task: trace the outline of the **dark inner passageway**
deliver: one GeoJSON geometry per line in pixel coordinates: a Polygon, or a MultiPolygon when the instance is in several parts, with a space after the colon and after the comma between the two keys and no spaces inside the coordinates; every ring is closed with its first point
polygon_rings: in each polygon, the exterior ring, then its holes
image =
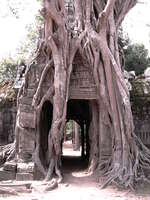
{"type": "Polygon", "coordinates": [[[48,101],[46,101],[43,105],[42,110],[40,114],[40,123],[39,127],[40,131],[40,159],[44,166],[46,167],[47,164],[46,159],[46,153],[48,149],[48,137],[49,131],[51,127],[53,112],[53,105],[48,101]]]}
{"type": "Polygon", "coordinates": [[[87,100],[82,100],[72,99],[68,101],[67,110],[67,122],[71,120],[78,124],[79,127],[78,132],[80,139],[80,151],[73,150],[74,146],[73,148],[75,137],[75,133],[73,129],[72,131],[70,143],[69,141],[64,141],[63,148],[63,154],[67,148],[68,152],[69,150],[69,155],[66,154],[62,155],[62,167],[64,172],[70,172],[87,169],[88,165],[89,156],[90,148],[88,131],[91,119],[91,114],[90,110],[89,101],[87,100]],[[77,155],[78,153],[78,157],[77,155]]]}
{"type": "MultiPolygon", "coordinates": [[[[76,154],[77,152],[73,150],[73,134],[70,143],[66,143],[65,138],[65,132],[64,135],[62,154],[62,171],[67,173],[75,171],[87,169],[88,165],[90,148],[89,136],[88,131],[91,120],[91,113],[90,109],[89,102],[88,100],[82,100],[72,99],[68,101],[67,107],[67,111],[66,122],[72,121],[76,122],[77,125],[78,123],[80,138],[80,154],[78,150],[78,157],[76,154]],[[73,154],[68,154],[70,155],[63,154],[64,153],[66,147],[71,153],[72,150],[73,154]]],[[[39,127],[40,143],[40,159],[45,168],[49,167],[48,166],[47,154],[48,146],[48,136],[52,121],[53,113],[53,105],[49,102],[51,101],[46,101],[43,105],[40,115],[39,127]]]]}

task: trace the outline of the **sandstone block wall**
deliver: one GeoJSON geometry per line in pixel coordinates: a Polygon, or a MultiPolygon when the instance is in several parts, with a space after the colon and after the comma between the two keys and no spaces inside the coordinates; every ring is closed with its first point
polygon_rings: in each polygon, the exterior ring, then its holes
{"type": "Polygon", "coordinates": [[[4,103],[0,104],[0,145],[2,145],[10,143],[14,141],[14,132],[16,120],[16,110],[17,112],[16,106],[16,102],[14,101],[10,102],[12,101],[7,101],[4,103]]]}
{"type": "Polygon", "coordinates": [[[13,81],[4,81],[0,82],[0,145],[2,145],[10,143],[14,141],[14,132],[16,120],[16,114],[17,110],[16,105],[16,99],[17,95],[13,87],[14,84],[13,81]]]}

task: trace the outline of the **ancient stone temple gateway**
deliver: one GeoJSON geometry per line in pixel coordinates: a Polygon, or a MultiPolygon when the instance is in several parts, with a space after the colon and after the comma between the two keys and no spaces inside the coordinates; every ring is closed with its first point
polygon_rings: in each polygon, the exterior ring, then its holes
{"type": "MultiPolygon", "coordinates": [[[[18,113],[20,126],[16,127],[18,136],[17,139],[18,162],[17,167],[18,167],[16,176],[18,180],[32,179],[34,175],[34,154],[36,142],[36,133],[38,130],[40,137],[40,143],[41,161],[44,162],[44,161],[48,146],[48,135],[52,118],[53,108],[52,104],[51,99],[45,99],[43,102],[40,113],[40,118],[38,121],[36,118],[36,110],[33,108],[32,103],[33,98],[38,86],[39,78],[41,75],[41,66],[33,62],[29,69],[27,74],[28,82],[19,98],[19,102],[18,113]]],[[[90,147],[89,146],[89,137],[91,141],[93,135],[89,135],[89,127],[92,119],[91,106],[91,102],[95,102],[97,98],[97,90],[94,81],[92,72],[88,66],[88,63],[81,56],[78,51],[75,57],[73,64],[73,71],[71,76],[71,80],[69,92],[69,98],[67,106],[67,115],[66,120],[73,120],[77,121],[80,126],[82,131],[85,136],[84,140],[87,142],[87,155],[89,156],[90,147]],[[87,126],[85,131],[84,126],[87,126]]],[[[41,97],[46,92],[48,87],[51,83],[52,79],[50,70],[47,75],[43,83],[41,94],[41,97]]],[[[106,138],[104,138],[103,145],[105,154],[110,153],[108,147],[110,142],[105,143],[105,139],[109,140],[108,139],[106,134],[106,138]]]]}
{"type": "Polygon", "coordinates": [[[24,83],[18,95],[18,106],[15,133],[15,154],[14,163],[11,162],[4,165],[4,169],[13,169],[17,180],[21,180],[37,178],[38,170],[42,173],[45,181],[51,180],[52,176],[56,173],[59,183],[62,179],[61,168],[61,148],[66,120],[74,120],[80,125],[83,138],[82,139],[86,144],[86,153],[89,163],[89,171],[94,172],[98,169],[98,177],[107,176],[107,179],[103,186],[104,187],[113,182],[132,188],[137,180],[137,175],[143,178],[143,171],[144,167],[150,165],[150,151],[143,144],[135,134],[130,103],[130,96],[123,75],[121,68],[122,63],[120,57],[118,43],[118,31],[122,21],[129,10],[136,4],[136,0],[122,1],[124,0],[92,1],[88,0],[84,1],[76,1],[70,0],[62,1],[58,0],[54,1],[44,0],[41,14],[44,20],[44,26],[39,46],[36,57],[26,71],[24,83]]]}
{"type": "MultiPolygon", "coordinates": [[[[81,58],[79,52],[75,58],[74,65],[74,69],[71,77],[70,92],[67,111],[67,117],[66,121],[71,119],[77,121],[81,128],[82,133],[85,137],[82,138],[82,143],[87,142],[87,147],[86,152],[89,157],[89,136],[88,131],[92,116],[90,108],[90,103],[96,100],[97,96],[96,86],[95,86],[92,73],[89,71],[88,64],[81,58]],[[85,134],[84,125],[87,129],[85,134]]],[[[20,120],[21,126],[23,126],[20,132],[21,135],[18,138],[18,146],[19,160],[17,172],[17,180],[26,180],[35,178],[36,174],[35,166],[33,158],[36,142],[36,112],[31,104],[33,96],[34,91],[36,91],[36,78],[40,75],[38,66],[35,67],[35,63],[33,63],[28,76],[32,77],[34,84],[30,84],[32,85],[27,88],[28,93],[24,94],[20,99],[20,107],[21,111],[20,120]]],[[[150,146],[150,141],[149,122],[150,116],[149,91],[150,87],[148,83],[146,83],[145,80],[136,80],[132,83],[133,87],[131,93],[131,97],[132,107],[135,129],[136,134],[141,138],[145,145],[150,146]],[[146,94],[144,93],[146,88],[146,94]],[[143,85],[143,81],[144,81],[144,87],[143,85]]],[[[0,87],[1,87],[1,95],[5,87],[5,93],[9,94],[9,99],[1,102],[2,109],[1,112],[2,120],[5,120],[4,125],[2,126],[5,131],[1,131],[1,144],[5,143],[9,143],[13,141],[14,135],[15,134],[11,132],[14,130],[16,113],[16,96],[13,89],[12,91],[13,83],[3,82],[0,87]],[[8,115],[8,119],[9,123],[5,123],[8,115]],[[7,130],[7,134],[3,133],[7,130]],[[10,119],[11,116],[12,122],[10,119]]],[[[51,103],[48,99],[44,101],[41,112],[41,117],[39,122],[41,139],[41,147],[42,151],[41,159],[45,157],[47,145],[47,136],[50,126],[49,121],[51,121],[53,108],[51,103]]],[[[1,180],[8,179],[12,179],[16,178],[16,165],[13,163],[5,163],[4,172],[0,171],[1,176],[1,180]]],[[[104,140],[103,146],[105,150],[103,153],[104,157],[109,155],[111,150],[108,144],[112,143],[111,142],[111,138],[109,142],[108,135],[104,140]]],[[[46,84],[48,85],[49,79],[48,74],[43,87],[43,91],[46,84]]]]}
{"type": "MultiPolygon", "coordinates": [[[[95,101],[96,97],[96,91],[92,75],[86,67],[86,64],[83,68],[83,64],[81,61],[80,55],[76,56],[77,61],[74,70],[72,74],[72,79],[70,87],[70,99],[68,103],[68,119],[66,120],[72,119],[77,121],[80,125],[83,130],[83,124],[87,124],[87,127],[91,119],[91,115],[89,105],[91,101],[95,101]]],[[[149,93],[144,94],[143,80],[137,80],[132,84],[137,86],[132,88],[131,95],[132,108],[135,128],[136,133],[147,146],[150,146],[150,141],[149,122],[150,116],[149,93]]],[[[23,139],[19,141],[19,147],[26,141],[26,150],[24,147],[23,152],[25,151],[27,155],[23,154],[23,158],[25,162],[18,164],[18,168],[17,179],[20,180],[33,179],[34,162],[33,162],[32,158],[35,147],[36,140],[35,138],[36,132],[36,128],[32,129],[33,121],[30,125],[30,120],[35,119],[35,111],[32,107],[29,112],[34,116],[30,118],[28,123],[29,125],[25,128],[27,135],[22,135],[25,139],[27,136],[27,140],[23,139]],[[28,133],[26,129],[30,129],[28,133]],[[25,164],[26,160],[28,164],[25,164]],[[32,131],[30,135],[31,129],[32,131]]],[[[9,94],[9,99],[1,102],[2,109],[1,111],[2,121],[6,119],[8,115],[9,128],[7,123],[1,122],[6,126],[2,126],[5,131],[1,131],[1,144],[5,143],[7,144],[13,141],[14,135],[15,134],[11,132],[14,130],[16,114],[16,97],[14,91],[12,90],[13,84],[11,83],[3,82],[0,87],[4,89],[5,85],[5,93],[9,94]],[[11,114],[12,121],[9,119],[11,114]],[[3,134],[8,130],[7,134],[3,134]]],[[[43,128],[41,127],[41,136],[43,143],[42,142],[43,147],[45,146],[44,133],[48,133],[49,124],[48,121],[51,120],[52,110],[52,106],[49,100],[44,102],[41,114],[46,117],[41,117],[41,126],[43,123],[43,128]]],[[[16,178],[16,172],[14,169],[14,163],[7,163],[4,168],[4,172],[0,171],[1,176],[1,180],[10,179],[16,178]]],[[[28,97],[28,103],[21,104],[21,107],[28,108],[28,110],[22,110],[28,121],[28,111],[32,106],[28,104],[31,96],[26,95],[22,98],[28,97]]],[[[106,148],[109,154],[110,150],[107,144],[106,148]]],[[[107,138],[105,138],[105,146],[107,143],[107,138]]],[[[149,87],[147,83],[147,91],[149,91],[149,87]]],[[[34,88],[32,85],[32,89],[34,92],[34,88]]],[[[3,92],[1,88],[1,95],[3,92]]],[[[88,138],[84,138],[85,141],[88,138]]],[[[38,67],[36,69],[38,72],[38,67]]],[[[87,154],[89,153],[87,149],[87,154]]]]}

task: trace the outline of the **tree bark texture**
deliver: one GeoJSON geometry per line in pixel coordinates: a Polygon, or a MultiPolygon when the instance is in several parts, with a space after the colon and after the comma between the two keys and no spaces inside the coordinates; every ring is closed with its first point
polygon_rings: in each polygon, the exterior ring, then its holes
{"type": "Polygon", "coordinates": [[[76,52],[79,52],[82,57],[87,60],[92,71],[98,95],[97,99],[91,103],[92,119],[89,129],[90,151],[90,171],[94,171],[97,167],[100,176],[106,176],[107,179],[104,187],[113,181],[127,187],[133,187],[136,180],[143,176],[143,169],[149,167],[150,161],[150,152],[140,141],[135,134],[130,104],[129,93],[124,80],[120,62],[118,46],[118,30],[125,16],[132,7],[136,4],[136,0],[73,0],[54,0],[44,0],[41,12],[44,19],[44,24],[43,35],[36,60],[39,64],[44,62],[45,65],[35,94],[32,103],[37,112],[37,121],[42,106],[45,100],[50,100],[53,105],[53,114],[51,127],[48,136],[48,149],[47,154],[48,166],[48,170],[41,163],[39,157],[39,138],[37,138],[36,155],[36,161],[39,168],[45,176],[45,180],[51,180],[54,170],[61,181],[62,177],[60,167],[61,146],[66,118],[67,104],[69,97],[69,91],[70,79],[73,68],[73,63],[76,52]],[[102,153],[103,151],[101,144],[104,140],[104,135],[106,132],[111,141],[112,146],[111,151],[111,155],[108,160],[103,159],[102,153]],[[45,94],[41,97],[41,90],[46,74],[51,72],[52,78],[52,83],[45,94]],[[66,6],[70,3],[71,6],[66,6]]]}

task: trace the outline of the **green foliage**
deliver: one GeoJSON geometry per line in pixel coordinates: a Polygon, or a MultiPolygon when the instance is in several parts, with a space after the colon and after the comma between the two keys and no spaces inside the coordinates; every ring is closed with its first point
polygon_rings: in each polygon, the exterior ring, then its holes
{"type": "Polygon", "coordinates": [[[22,59],[28,61],[26,62],[30,62],[33,58],[37,49],[37,45],[39,36],[39,32],[41,28],[43,23],[43,19],[40,15],[36,15],[35,20],[35,22],[31,24],[28,24],[26,27],[27,32],[26,41],[25,39],[17,49],[18,58],[22,60],[22,59]]]}
{"type": "Polygon", "coordinates": [[[26,28],[28,31],[26,38],[26,40],[22,41],[20,44],[20,46],[18,46],[17,51],[17,55],[19,59],[25,59],[31,61],[29,60],[33,57],[36,50],[36,46],[37,42],[36,40],[38,36],[38,33],[36,28],[34,24],[30,24],[26,26],[26,28]]]}
{"type": "Polygon", "coordinates": [[[16,77],[17,65],[17,61],[16,61],[10,57],[6,58],[3,58],[0,62],[0,81],[5,80],[9,80],[13,81],[16,77]]]}
{"type": "Polygon", "coordinates": [[[131,44],[130,38],[129,38],[128,34],[126,34],[124,33],[122,27],[119,31],[119,33],[118,42],[121,48],[123,49],[125,58],[125,70],[130,71],[135,71],[136,75],[139,75],[143,73],[146,68],[150,66],[150,59],[148,55],[148,51],[143,44],[131,44]]]}
{"type": "Polygon", "coordinates": [[[66,124],[66,129],[65,127],[66,131],[67,131],[71,132],[73,127],[73,120],[69,120],[66,124]]]}
{"type": "Polygon", "coordinates": [[[120,28],[119,33],[118,40],[118,44],[119,42],[120,47],[124,49],[128,47],[126,46],[129,46],[130,42],[130,38],[129,38],[128,34],[126,34],[124,33],[122,28],[120,28]]]}
{"type": "MultiPolygon", "coordinates": [[[[0,81],[5,80],[14,80],[16,77],[17,67],[18,63],[25,60],[26,62],[23,63],[29,63],[33,58],[35,53],[37,49],[37,43],[39,35],[39,31],[42,24],[43,24],[43,20],[39,13],[35,16],[35,20],[34,23],[30,24],[29,24],[26,26],[27,34],[26,38],[20,44],[17,48],[16,54],[13,58],[9,56],[6,57],[1,59],[0,62],[0,81]]],[[[4,14],[17,18],[17,19],[22,17],[22,13],[27,7],[27,2],[22,2],[22,0],[6,0],[3,5],[7,5],[8,11],[7,9],[7,14],[4,11],[4,14]]],[[[38,1],[41,3],[43,1],[37,0],[38,1]]],[[[2,4],[3,2],[1,2],[0,5],[2,4]]]]}
{"type": "MultiPolygon", "coordinates": [[[[34,54],[37,48],[37,43],[39,34],[39,30],[42,23],[43,25],[43,20],[39,13],[37,14],[36,14],[34,22],[26,25],[26,38],[21,41],[20,43],[21,44],[17,46],[16,53],[17,60],[20,59],[25,59],[28,63],[34,56],[34,54]]],[[[38,10],[38,6],[40,3],[41,5],[43,1],[41,0],[34,0],[33,3],[30,3],[30,0],[23,1],[21,0],[6,0],[1,2],[0,3],[0,10],[1,12],[3,11],[3,16],[15,18],[19,21],[23,20],[23,24],[24,23],[25,15],[31,11],[34,6],[34,4],[36,4],[35,6],[38,10]],[[6,11],[1,9],[1,7],[6,7],[7,9],[6,11]],[[29,6],[28,4],[29,2],[29,6]]]]}
{"type": "Polygon", "coordinates": [[[135,71],[136,75],[139,75],[143,73],[146,68],[150,66],[150,59],[148,55],[148,50],[146,49],[145,48],[143,44],[130,44],[125,50],[124,48],[125,58],[125,69],[128,71],[133,71],[131,70],[135,71]]]}

